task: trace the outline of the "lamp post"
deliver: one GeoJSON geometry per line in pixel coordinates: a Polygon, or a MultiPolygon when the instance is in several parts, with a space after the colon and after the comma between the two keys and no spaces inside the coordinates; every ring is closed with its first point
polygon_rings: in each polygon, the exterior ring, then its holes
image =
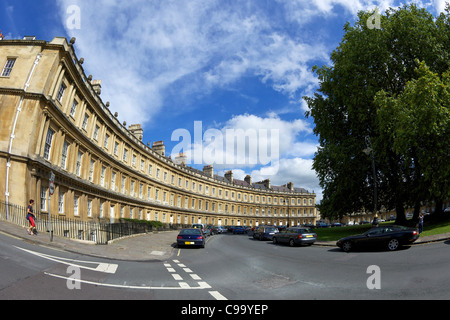
{"type": "Polygon", "coordinates": [[[365,137],[366,148],[362,151],[367,155],[371,154],[372,160],[373,177],[374,183],[374,214],[378,213],[377,212],[378,205],[377,204],[377,185],[376,176],[375,161],[375,157],[374,152],[371,141],[369,136],[365,137]]]}

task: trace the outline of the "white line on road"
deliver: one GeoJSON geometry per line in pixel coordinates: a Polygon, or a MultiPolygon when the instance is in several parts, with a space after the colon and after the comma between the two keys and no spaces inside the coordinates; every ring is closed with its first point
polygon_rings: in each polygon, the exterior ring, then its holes
{"type": "Polygon", "coordinates": [[[58,257],[53,256],[32,251],[15,246],[16,248],[29,253],[45,259],[60,263],[85,269],[100,272],[106,273],[113,274],[117,271],[118,265],[116,264],[110,264],[97,262],[85,261],[70,259],[58,257]],[[93,264],[98,266],[93,268],[77,264],[76,263],[93,264]]]}
{"type": "Polygon", "coordinates": [[[78,279],[63,276],[44,272],[44,274],[53,277],[68,280],[72,282],[77,282],[91,285],[108,287],[128,289],[149,290],[187,290],[185,289],[194,290],[199,290],[208,289],[212,288],[206,283],[202,282],[197,283],[200,285],[197,287],[192,287],[187,284],[188,283],[180,282],[178,287],[163,287],[141,286],[133,286],[116,284],[112,284],[96,282],[78,279]]]}
{"type": "Polygon", "coordinates": [[[209,291],[210,294],[217,300],[229,300],[217,291],[209,291]]]}

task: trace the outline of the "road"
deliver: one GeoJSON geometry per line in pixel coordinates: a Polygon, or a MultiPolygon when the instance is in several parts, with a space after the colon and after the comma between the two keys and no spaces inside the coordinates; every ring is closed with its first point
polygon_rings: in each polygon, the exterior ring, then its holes
{"type": "Polygon", "coordinates": [[[89,300],[107,299],[134,300],[177,300],[181,301],[210,300],[301,300],[324,299],[450,299],[450,279],[448,271],[450,267],[449,242],[439,242],[407,247],[395,252],[377,251],[344,253],[338,248],[325,246],[291,247],[273,244],[269,241],[257,241],[246,235],[217,235],[208,238],[205,249],[187,248],[177,249],[171,259],[163,262],[147,262],[117,261],[79,255],[36,245],[30,242],[9,236],[0,233],[0,299],[89,300]]]}

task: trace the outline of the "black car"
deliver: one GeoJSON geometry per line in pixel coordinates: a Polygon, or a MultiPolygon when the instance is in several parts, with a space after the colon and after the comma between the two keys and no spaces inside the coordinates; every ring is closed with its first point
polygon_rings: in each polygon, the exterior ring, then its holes
{"type": "Polygon", "coordinates": [[[178,235],[177,238],[177,243],[178,247],[185,246],[199,246],[202,248],[206,247],[205,246],[205,237],[201,229],[197,228],[189,228],[185,229],[182,229],[178,235]]]}
{"type": "Polygon", "coordinates": [[[411,244],[419,238],[418,229],[394,225],[390,226],[385,226],[372,228],[366,232],[360,235],[351,236],[343,238],[337,241],[336,245],[346,252],[350,251],[356,248],[385,247],[392,252],[403,245],[411,244]]]}
{"type": "Polygon", "coordinates": [[[292,247],[296,245],[296,244],[301,245],[312,245],[316,241],[317,237],[316,233],[312,232],[309,228],[299,227],[291,227],[283,230],[278,233],[274,234],[273,238],[272,240],[274,244],[281,243],[288,243],[292,247]]]}

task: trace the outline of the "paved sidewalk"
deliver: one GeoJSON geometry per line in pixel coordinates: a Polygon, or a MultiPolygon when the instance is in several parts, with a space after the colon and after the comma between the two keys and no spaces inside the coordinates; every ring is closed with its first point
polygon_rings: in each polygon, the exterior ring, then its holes
{"type": "MultiPolygon", "coordinates": [[[[61,249],[70,252],[116,260],[145,261],[167,261],[176,251],[176,238],[178,231],[155,232],[117,240],[107,245],[97,245],[75,240],[54,236],[53,241],[50,241],[49,233],[40,233],[36,236],[32,236],[28,235],[25,227],[18,226],[4,221],[0,221],[0,233],[6,234],[20,238],[30,243],[61,249]]],[[[446,233],[440,235],[421,237],[412,245],[438,241],[450,240],[450,233],[446,233]]],[[[336,241],[316,241],[314,245],[327,246],[336,247],[336,241]]]]}
{"type": "Polygon", "coordinates": [[[36,236],[28,234],[25,227],[18,226],[4,221],[0,221],[0,232],[20,238],[27,242],[81,254],[117,260],[144,261],[165,261],[169,259],[175,251],[176,247],[176,239],[178,231],[153,232],[148,234],[138,235],[122,239],[116,240],[107,245],[97,245],[81,241],[73,240],[62,237],[53,236],[53,241],[50,241],[50,235],[46,232],[41,232],[36,236]]]}

